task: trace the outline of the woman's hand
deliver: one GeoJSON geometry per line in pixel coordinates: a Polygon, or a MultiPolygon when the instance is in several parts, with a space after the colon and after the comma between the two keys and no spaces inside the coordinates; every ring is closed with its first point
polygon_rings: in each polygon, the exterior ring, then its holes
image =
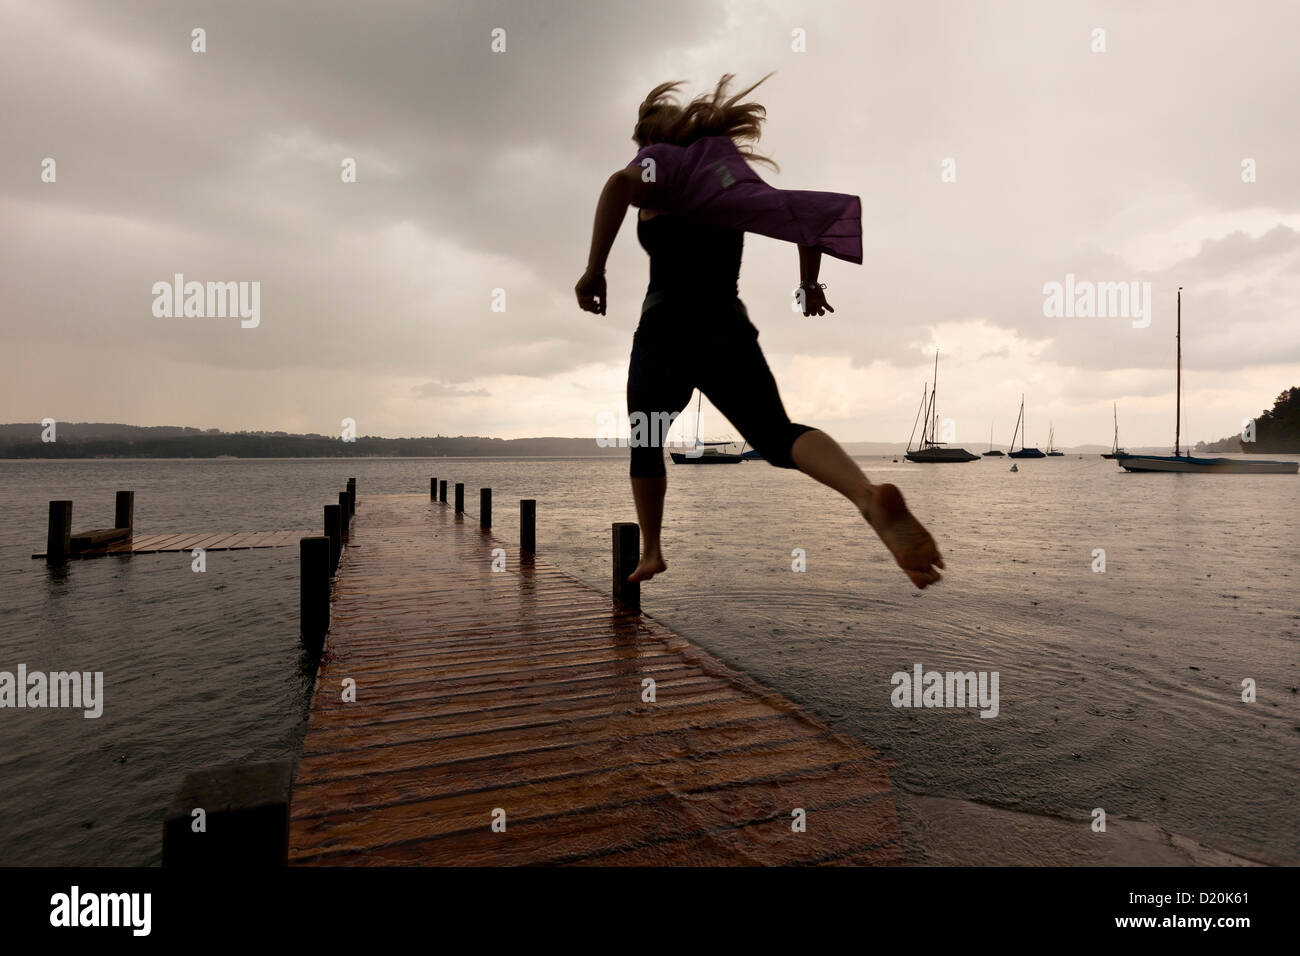
{"type": "Polygon", "coordinates": [[[828,312],[834,313],[834,309],[827,302],[822,288],[817,285],[810,286],[800,285],[803,296],[804,316],[817,315],[822,315],[828,312]]]}
{"type": "Polygon", "coordinates": [[[606,290],[606,280],[603,272],[596,273],[588,269],[579,280],[575,287],[578,303],[583,310],[602,315],[606,314],[607,297],[606,290]]]}
{"type": "Polygon", "coordinates": [[[573,289],[577,295],[577,303],[584,312],[594,312],[598,315],[604,315],[604,305],[606,301],[604,294],[604,272],[591,272],[589,268],[577,282],[573,289]]]}

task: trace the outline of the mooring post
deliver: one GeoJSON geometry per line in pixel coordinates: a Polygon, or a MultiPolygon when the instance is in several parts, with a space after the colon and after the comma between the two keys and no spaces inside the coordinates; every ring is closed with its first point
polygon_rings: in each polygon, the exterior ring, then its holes
{"type": "Polygon", "coordinates": [[[492,493],[491,488],[480,488],[480,526],[485,529],[490,529],[492,526],[492,493]]]}
{"type": "Polygon", "coordinates": [[[341,553],[341,520],[340,507],[336,505],[325,505],[324,510],[324,532],[330,543],[330,572],[332,576],[337,569],[341,553]]]}
{"type": "Polygon", "coordinates": [[[355,514],[356,498],[356,477],[348,479],[346,486],[349,494],[349,510],[350,514],[355,514]]]}
{"type": "Polygon", "coordinates": [[[447,502],[447,496],[448,482],[445,480],[441,480],[439,484],[439,501],[444,504],[447,502]]]}
{"type": "Polygon", "coordinates": [[[639,563],[640,545],[639,525],[633,522],[617,522],[612,525],[613,577],[613,594],[615,598],[640,611],[640,583],[626,580],[639,563]]]}
{"type": "Polygon", "coordinates": [[[293,761],[282,761],[224,766],[187,774],[166,812],[164,820],[162,865],[168,867],[202,868],[271,867],[287,866],[293,761]],[[201,812],[204,826],[197,829],[194,824],[201,812]]]}
{"type": "Polygon", "coordinates": [[[313,653],[319,654],[322,649],[330,618],[330,603],[331,540],[325,536],[308,536],[300,539],[300,624],[303,643],[313,653]]]}
{"type": "Polygon", "coordinates": [[[350,493],[347,491],[343,491],[338,494],[339,501],[341,541],[346,543],[349,539],[350,509],[350,493]]]}
{"type": "Polygon", "coordinates": [[[431,500],[436,500],[438,491],[438,479],[435,477],[431,477],[430,482],[430,496],[431,500]]]}
{"type": "Polygon", "coordinates": [[[520,499],[520,551],[530,554],[534,554],[536,550],[536,499],[520,499]]]}
{"type": "Polygon", "coordinates": [[[454,496],[455,512],[461,515],[464,511],[464,483],[455,483],[454,496]]]}
{"type": "Polygon", "coordinates": [[[123,528],[133,530],[134,492],[129,490],[119,490],[116,494],[114,528],[123,528]]]}
{"type": "Polygon", "coordinates": [[[47,539],[47,561],[58,561],[64,559],[70,551],[70,533],[73,502],[69,500],[49,501],[49,517],[47,539]]]}

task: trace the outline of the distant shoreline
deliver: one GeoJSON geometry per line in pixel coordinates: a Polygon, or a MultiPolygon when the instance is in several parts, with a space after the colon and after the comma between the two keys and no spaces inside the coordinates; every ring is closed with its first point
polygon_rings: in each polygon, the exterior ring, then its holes
{"type": "MultiPolygon", "coordinates": [[[[247,456],[217,455],[162,455],[140,454],[60,455],[23,456],[0,453],[0,461],[27,462],[94,461],[340,461],[438,461],[442,460],[515,461],[566,461],[599,460],[624,461],[627,449],[613,449],[608,452],[595,454],[476,454],[410,455],[359,454],[343,455],[253,455],[247,456]]],[[[885,459],[896,458],[903,464],[904,448],[892,452],[856,451],[849,447],[848,452],[853,459],[885,459]]],[[[1063,459],[1101,459],[1099,451],[1074,451],[1064,450],[1063,459]]],[[[1164,455],[1169,453],[1169,449],[1140,447],[1128,450],[1134,454],[1164,455]]],[[[1219,453],[1193,449],[1194,454],[1230,457],[1249,457],[1253,453],[1237,452],[1219,453]]],[[[1272,452],[1267,454],[1284,458],[1300,457],[1296,452],[1272,452]]],[[[992,459],[1000,463],[1008,460],[1003,456],[992,459]]]]}
{"type": "MultiPolygon", "coordinates": [[[[107,423],[58,423],[0,423],[0,459],[21,460],[198,459],[202,460],[399,459],[475,458],[492,459],[536,459],[627,458],[626,444],[609,444],[620,439],[591,437],[539,437],[506,439],[477,436],[438,436],[414,438],[348,437],[278,432],[225,432],[180,426],[137,426],[107,423]]],[[[841,444],[850,455],[863,458],[902,458],[908,448],[906,442],[846,441],[841,444]]],[[[1262,441],[1248,452],[1235,448],[1222,448],[1224,442],[1201,442],[1191,446],[1194,454],[1297,454],[1300,450],[1262,441]]],[[[1086,445],[1060,449],[1065,456],[1094,457],[1110,451],[1110,445],[1086,445]]],[[[1169,455],[1168,445],[1127,448],[1130,453],[1169,455]]],[[[982,442],[969,445],[971,453],[982,456],[988,446],[982,442]]],[[[690,446],[670,443],[669,449],[690,446]]],[[[1006,446],[991,446],[1005,453],[1006,446]]]]}

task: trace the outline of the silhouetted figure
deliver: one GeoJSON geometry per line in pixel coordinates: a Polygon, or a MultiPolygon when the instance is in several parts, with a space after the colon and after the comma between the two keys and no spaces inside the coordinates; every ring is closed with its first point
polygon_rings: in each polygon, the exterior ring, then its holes
{"type": "MultiPolygon", "coordinates": [[[[756,176],[744,157],[772,163],[736,146],[737,141],[758,139],[766,110],[759,104],[738,102],[759,84],[727,98],[724,92],[733,76],[725,75],[714,90],[682,107],[667,97],[680,83],[661,84],[641,104],[633,138],[640,150],[630,165],[609,178],[597,206],[588,268],[575,287],[581,309],[606,314],[605,261],[630,204],[639,207],[638,238],[650,257],[650,281],[631,355],[627,388],[628,415],[642,414],[644,421],[662,421],[685,408],[698,387],[770,465],[798,469],[840,492],[856,506],[918,589],[939,581],[944,564],[934,540],[908,510],[898,489],[893,484],[873,484],[836,441],[820,430],[790,421],[737,289],[744,231],[753,231],[798,244],[804,316],[832,313],[818,279],[822,253],[861,263],[860,203],[844,194],[773,189],[756,176]]],[[[666,436],[651,428],[652,443],[631,448],[630,476],[643,542],[642,559],[628,580],[640,582],[666,570],[660,539],[666,482],[662,443],[666,436]]]]}

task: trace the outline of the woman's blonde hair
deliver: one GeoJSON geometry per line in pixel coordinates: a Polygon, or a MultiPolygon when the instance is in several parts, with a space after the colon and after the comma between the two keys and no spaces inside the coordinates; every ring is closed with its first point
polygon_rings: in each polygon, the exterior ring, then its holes
{"type": "Polygon", "coordinates": [[[739,103],[741,99],[772,75],[771,72],[746,89],[727,98],[726,89],[734,77],[733,73],[723,75],[712,94],[701,94],[683,107],[668,96],[685,81],[661,84],[653,89],[639,107],[637,123],[632,138],[640,148],[655,142],[686,146],[705,136],[728,135],[735,141],[738,149],[749,159],[770,164],[775,169],[780,169],[772,159],[754,154],[752,147],[741,142],[745,140],[758,141],[766,115],[765,107],[757,103],[739,103]]]}

